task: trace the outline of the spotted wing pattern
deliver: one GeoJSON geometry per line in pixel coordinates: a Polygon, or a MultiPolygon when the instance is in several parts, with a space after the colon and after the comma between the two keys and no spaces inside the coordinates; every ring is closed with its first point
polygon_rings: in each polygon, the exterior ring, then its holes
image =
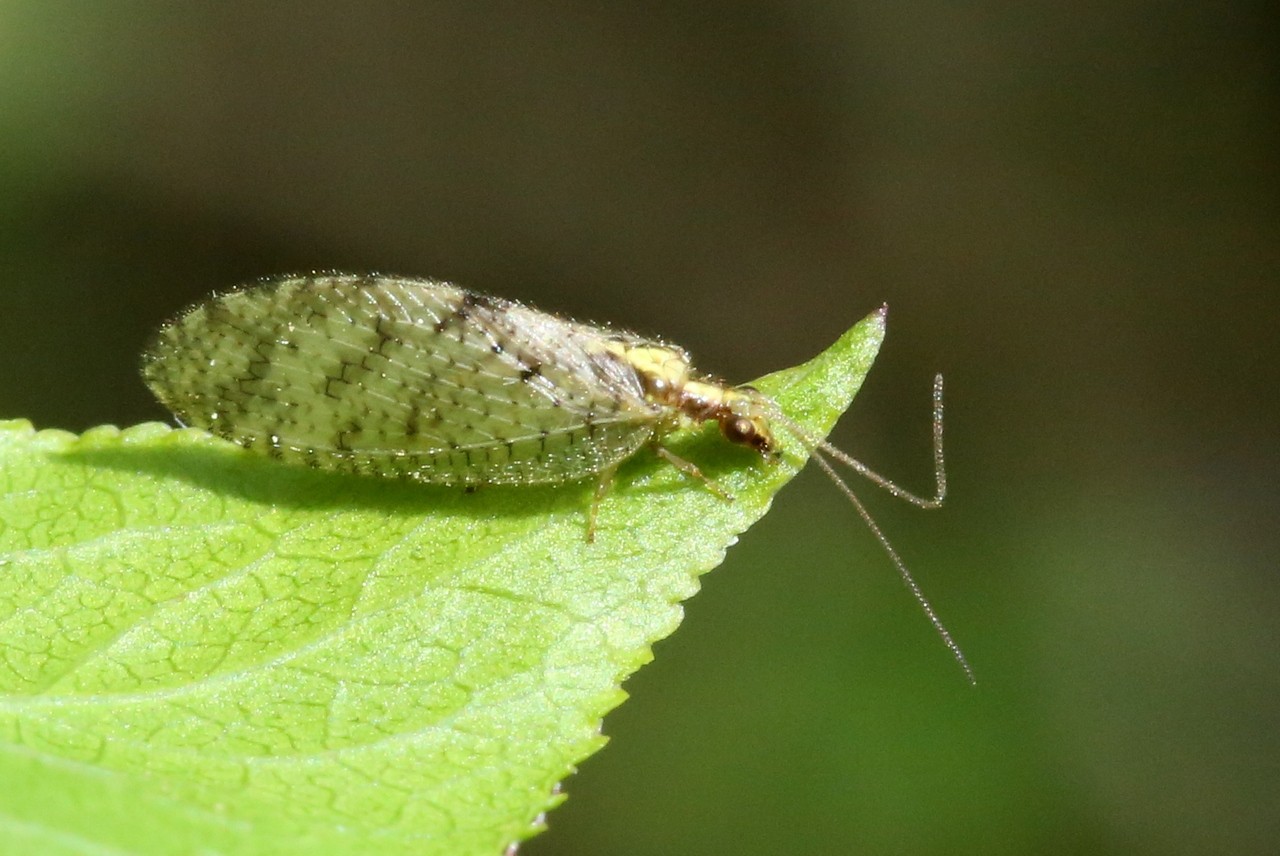
{"type": "Polygon", "coordinates": [[[651,437],[666,414],[664,408],[645,400],[635,369],[604,346],[610,341],[642,342],[630,334],[577,323],[505,300],[478,295],[442,282],[377,276],[315,275],[276,280],[211,298],[162,328],[144,357],[143,374],[150,388],[182,421],[284,460],[335,470],[412,478],[438,484],[535,483],[570,481],[601,471],[630,455],[651,437]]]}

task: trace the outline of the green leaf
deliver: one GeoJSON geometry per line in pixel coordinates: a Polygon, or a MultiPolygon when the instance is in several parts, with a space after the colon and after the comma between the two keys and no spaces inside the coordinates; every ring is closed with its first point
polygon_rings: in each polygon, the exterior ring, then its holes
{"type": "MultiPolygon", "coordinates": [[[[714,427],[671,438],[673,451],[698,463],[737,497],[727,503],[647,453],[628,461],[602,507],[596,543],[583,539],[592,485],[490,488],[471,493],[282,466],[199,432],[154,424],[94,429],[80,436],[0,422],[0,851],[49,853],[276,853],[493,854],[536,831],[537,816],[561,800],[555,786],[604,743],[600,719],[626,697],[620,683],[651,657],[649,645],[675,630],[685,600],[805,459],[792,440],[786,462],[772,467],[719,438],[714,427]]],[[[852,399],[882,340],[885,317],[877,311],[812,362],[758,382],[798,422],[824,434],[852,399]]]]}

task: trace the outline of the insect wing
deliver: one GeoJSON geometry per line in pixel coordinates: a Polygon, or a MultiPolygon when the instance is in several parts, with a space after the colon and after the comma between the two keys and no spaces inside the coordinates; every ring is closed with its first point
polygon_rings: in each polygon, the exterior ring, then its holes
{"type": "Polygon", "coordinates": [[[644,400],[636,375],[601,346],[607,331],[569,321],[507,301],[475,295],[445,283],[382,277],[314,276],[285,279],[215,297],[163,328],[144,359],[144,377],[157,396],[184,421],[280,458],[338,470],[411,477],[436,483],[528,483],[568,481],[599,471],[629,456],[650,437],[661,411],[644,400]]]}

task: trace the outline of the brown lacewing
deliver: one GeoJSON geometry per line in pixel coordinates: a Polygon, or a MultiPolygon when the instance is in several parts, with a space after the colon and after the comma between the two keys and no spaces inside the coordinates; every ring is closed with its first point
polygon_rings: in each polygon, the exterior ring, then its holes
{"type": "Polygon", "coordinates": [[[576,322],[511,301],[474,293],[445,282],[374,275],[316,274],[271,280],[209,298],[161,328],[143,358],[143,376],[154,395],[182,421],[278,459],[329,470],[463,486],[561,483],[596,478],[597,487],[588,517],[587,540],[594,538],[597,512],[619,464],[646,447],[726,499],[732,498],[691,464],[661,445],[665,435],[686,424],[715,421],[728,441],[754,449],[769,461],[781,455],[775,426],[796,438],[855,506],[971,682],[968,663],[886,537],[830,462],[836,460],[898,497],[926,509],[941,505],[946,489],[942,445],[942,379],[937,376],[934,389],[935,497],[914,496],[786,417],[774,401],[750,386],[732,386],[694,370],[684,349],[623,331],[576,322]]]}

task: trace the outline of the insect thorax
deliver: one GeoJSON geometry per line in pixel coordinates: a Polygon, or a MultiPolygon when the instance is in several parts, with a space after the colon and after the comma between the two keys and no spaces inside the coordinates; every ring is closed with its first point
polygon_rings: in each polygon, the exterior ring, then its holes
{"type": "Polygon", "coordinates": [[[615,341],[608,344],[609,351],[632,367],[640,381],[647,399],[657,404],[671,409],[683,419],[695,423],[717,421],[725,437],[732,442],[750,447],[770,458],[778,453],[777,443],[770,426],[770,408],[768,399],[752,387],[732,387],[712,377],[696,375],[684,350],[657,344],[630,345],[626,342],[615,341]]]}

